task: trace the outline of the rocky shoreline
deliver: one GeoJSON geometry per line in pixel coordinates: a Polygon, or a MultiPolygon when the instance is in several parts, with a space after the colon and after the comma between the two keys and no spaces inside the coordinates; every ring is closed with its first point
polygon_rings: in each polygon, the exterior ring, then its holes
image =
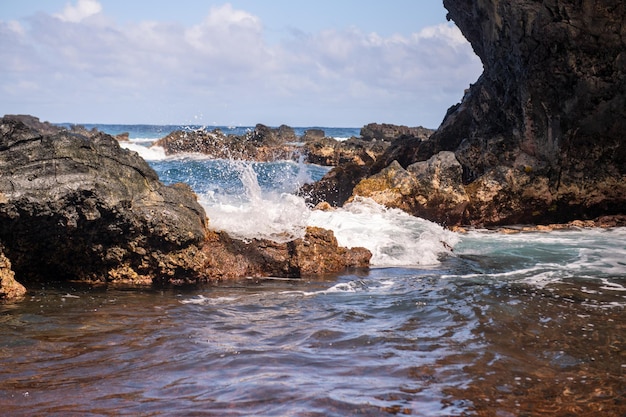
{"type": "MultiPolygon", "coordinates": [[[[507,233],[586,227],[626,226],[626,4],[621,0],[562,2],[556,0],[505,2],[490,0],[443,0],[450,19],[457,24],[483,62],[484,73],[466,92],[462,102],[450,108],[437,131],[376,123],[363,127],[360,137],[339,142],[314,129],[299,139],[287,125],[274,129],[259,124],[246,136],[228,136],[219,131],[174,132],[156,143],[168,153],[199,152],[218,158],[257,160],[294,159],[335,167],[321,180],[298,191],[312,205],[340,206],[358,197],[368,197],[385,206],[397,208],[462,232],[466,227],[495,229],[507,233]]],[[[78,128],[63,129],[29,116],[5,116],[0,122],[0,298],[15,297],[24,292],[20,285],[56,280],[143,285],[193,284],[206,280],[268,275],[294,277],[367,266],[371,254],[363,248],[340,249],[331,232],[310,227],[305,238],[282,244],[270,241],[243,242],[208,229],[206,214],[187,185],[165,186],[140,156],[121,149],[115,138],[100,132],[78,128]]]]}

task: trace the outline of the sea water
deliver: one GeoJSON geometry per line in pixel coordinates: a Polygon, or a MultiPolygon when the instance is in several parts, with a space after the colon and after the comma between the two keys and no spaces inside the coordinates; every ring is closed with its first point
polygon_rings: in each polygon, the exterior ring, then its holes
{"type": "Polygon", "coordinates": [[[144,133],[124,145],[142,154],[166,183],[184,181],[194,188],[207,212],[210,226],[244,239],[257,237],[279,240],[301,237],[307,224],[332,229],[341,245],[367,247],[373,254],[371,270],[302,279],[246,279],[210,285],[192,290],[145,291],[95,290],[69,285],[63,288],[31,288],[26,300],[0,306],[0,411],[6,415],[65,415],[349,416],[353,415],[480,416],[517,416],[626,415],[626,229],[583,229],[505,234],[485,229],[456,234],[437,225],[361,198],[330,212],[314,210],[293,194],[303,183],[317,180],[329,169],[296,161],[261,163],[215,160],[199,155],[166,156],[162,149],[148,147],[153,131],[165,127],[134,128],[144,133]]]}

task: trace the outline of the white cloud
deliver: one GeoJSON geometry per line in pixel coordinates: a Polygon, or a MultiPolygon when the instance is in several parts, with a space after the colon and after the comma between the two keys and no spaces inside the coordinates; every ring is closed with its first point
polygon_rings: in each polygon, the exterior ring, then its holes
{"type": "Polygon", "coordinates": [[[70,3],[66,4],[65,9],[60,13],[54,15],[62,21],[76,23],[101,12],[102,8],[101,4],[96,0],[78,0],[77,4],[74,6],[70,3]]]}
{"type": "Polygon", "coordinates": [[[227,4],[213,8],[197,25],[144,21],[123,25],[107,19],[99,3],[94,0],[80,0],[74,5],[68,5],[59,16],[34,16],[28,25],[0,22],[0,56],[6,64],[0,68],[0,85],[8,95],[0,106],[0,113],[35,112],[41,107],[55,114],[35,114],[40,117],[68,121],[94,121],[129,122],[178,122],[201,112],[223,123],[354,124],[374,121],[437,126],[449,106],[460,100],[464,89],[480,75],[480,63],[456,27],[446,24],[430,27],[409,35],[382,36],[376,33],[365,33],[355,28],[307,34],[295,32],[272,44],[266,42],[263,24],[258,17],[227,4]],[[38,94],[31,93],[34,85],[43,86],[38,94]],[[98,13],[98,22],[84,20],[98,13]]]}

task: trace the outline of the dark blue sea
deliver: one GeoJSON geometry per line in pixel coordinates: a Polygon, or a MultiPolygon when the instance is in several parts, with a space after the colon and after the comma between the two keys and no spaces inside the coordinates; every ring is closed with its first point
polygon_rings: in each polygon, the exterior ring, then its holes
{"type": "MultiPolygon", "coordinates": [[[[165,183],[186,182],[196,191],[214,229],[224,230],[241,239],[261,237],[280,241],[302,236],[307,224],[333,229],[341,246],[366,246],[373,254],[371,270],[299,279],[246,279],[207,285],[201,288],[151,291],[87,290],[79,287],[43,288],[32,291],[25,300],[0,306],[0,414],[10,416],[411,416],[626,416],[626,228],[582,229],[507,234],[487,229],[456,233],[437,225],[361,198],[335,211],[313,211],[293,192],[305,183],[320,179],[330,168],[289,161],[261,163],[211,159],[197,154],[169,156],[151,143],[175,129],[201,126],[88,125],[112,134],[129,132],[131,141],[122,145],[146,158],[165,183]]],[[[340,139],[359,135],[359,128],[322,128],[326,134],[340,139]]],[[[243,134],[252,127],[221,127],[225,133],[243,134]]],[[[308,128],[295,128],[298,135],[308,128]]]]}

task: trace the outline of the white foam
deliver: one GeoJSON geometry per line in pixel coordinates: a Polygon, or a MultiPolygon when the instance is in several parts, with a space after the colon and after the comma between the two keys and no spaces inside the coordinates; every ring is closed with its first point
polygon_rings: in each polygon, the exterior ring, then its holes
{"type": "Polygon", "coordinates": [[[119,142],[121,147],[138,153],[144,160],[149,161],[160,161],[166,159],[167,157],[166,153],[164,148],[158,146],[154,146],[148,147],[137,143],[131,142],[124,142],[119,142]]]}
{"type": "Polygon", "coordinates": [[[412,216],[398,209],[390,209],[378,204],[371,199],[357,198],[352,202],[339,209],[328,211],[312,211],[308,224],[333,230],[340,246],[349,247],[365,247],[372,252],[371,266],[413,266],[438,264],[441,254],[450,253],[450,249],[460,240],[457,234],[446,230],[440,226],[432,222],[412,216]]]}

